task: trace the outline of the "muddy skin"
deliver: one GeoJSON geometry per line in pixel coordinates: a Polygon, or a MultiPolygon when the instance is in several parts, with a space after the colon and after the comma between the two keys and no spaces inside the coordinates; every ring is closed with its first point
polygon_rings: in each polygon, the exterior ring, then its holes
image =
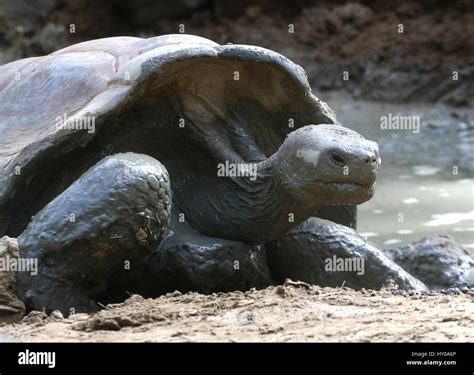
{"type": "Polygon", "coordinates": [[[428,291],[427,287],[421,282],[385,256],[383,252],[368,243],[352,229],[324,220],[316,218],[310,218],[279,239],[267,245],[267,252],[270,270],[277,281],[282,282],[287,278],[303,281],[312,284],[331,287],[339,287],[343,285],[355,289],[379,289],[390,284],[404,290],[419,292],[424,292],[428,291]],[[352,269],[337,269],[337,259],[354,261],[358,260],[363,261],[363,267],[359,267],[361,263],[351,262],[352,269]],[[336,262],[333,261],[336,256],[336,262]]]}
{"type": "Polygon", "coordinates": [[[264,245],[253,245],[237,241],[209,237],[201,234],[184,222],[178,220],[179,215],[176,211],[172,211],[172,221],[169,233],[159,246],[134,265],[128,279],[122,279],[123,283],[103,296],[105,301],[121,302],[131,293],[135,293],[150,297],[157,297],[163,294],[177,290],[181,292],[198,292],[207,294],[215,292],[224,292],[238,290],[244,291],[254,287],[261,288],[274,284],[268,268],[265,249],[264,245]]]}
{"type": "Polygon", "coordinates": [[[168,229],[170,213],[171,195],[167,171],[160,163],[149,156],[129,153],[110,156],[93,167],[36,215],[18,240],[21,258],[38,258],[38,275],[18,272],[17,277],[19,293],[23,298],[28,309],[59,310],[63,313],[94,311],[100,307],[94,301],[98,295],[114,285],[115,281],[125,276],[137,258],[142,258],[160,242],[168,229]]]}

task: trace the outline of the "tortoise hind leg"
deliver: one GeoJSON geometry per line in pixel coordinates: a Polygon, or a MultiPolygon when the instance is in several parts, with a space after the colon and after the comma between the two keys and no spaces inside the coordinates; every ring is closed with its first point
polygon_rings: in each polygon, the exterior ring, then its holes
{"type": "Polygon", "coordinates": [[[206,294],[216,292],[222,292],[238,290],[247,290],[253,287],[262,288],[272,284],[267,265],[264,246],[250,245],[242,242],[210,237],[201,234],[185,223],[176,222],[177,213],[173,212],[173,222],[171,226],[170,235],[165,238],[159,247],[145,258],[143,267],[138,267],[139,272],[147,277],[136,278],[137,282],[131,283],[138,288],[132,291],[148,297],[155,297],[165,293],[177,290],[181,292],[194,291],[206,294]]]}
{"type": "Polygon", "coordinates": [[[167,170],[157,160],[145,155],[126,153],[107,157],[91,168],[38,213],[18,239],[21,258],[37,262],[37,272],[17,272],[19,294],[29,309],[60,310],[64,313],[93,311],[98,309],[95,299],[101,293],[114,286],[117,280],[125,278],[133,263],[157,246],[165,235],[169,225],[171,193],[167,170]]]}

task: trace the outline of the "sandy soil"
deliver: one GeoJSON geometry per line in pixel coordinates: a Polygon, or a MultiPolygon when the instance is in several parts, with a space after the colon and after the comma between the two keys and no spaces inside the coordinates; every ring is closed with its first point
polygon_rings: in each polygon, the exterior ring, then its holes
{"type": "Polygon", "coordinates": [[[316,341],[320,342],[343,341],[371,342],[380,341],[460,341],[474,342],[474,307],[472,294],[450,295],[421,295],[395,294],[388,290],[376,291],[323,288],[287,281],[286,285],[245,292],[221,293],[207,296],[195,293],[182,294],[175,292],[156,299],[145,299],[135,294],[123,303],[111,305],[94,315],[77,314],[65,319],[54,313],[48,317],[40,312],[30,313],[22,322],[1,327],[2,340],[15,341],[148,341],[171,342],[194,341],[218,341],[247,342],[270,341],[316,341]]]}

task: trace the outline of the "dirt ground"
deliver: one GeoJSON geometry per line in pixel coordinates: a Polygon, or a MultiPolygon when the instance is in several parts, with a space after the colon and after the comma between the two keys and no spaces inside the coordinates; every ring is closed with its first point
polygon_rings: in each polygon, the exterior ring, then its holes
{"type": "Polygon", "coordinates": [[[22,322],[0,327],[1,341],[56,342],[105,342],[181,342],[185,341],[198,342],[273,342],[303,341],[326,342],[393,342],[413,341],[434,342],[474,342],[474,313],[473,294],[447,295],[410,295],[404,292],[396,294],[388,290],[376,291],[365,290],[356,291],[345,288],[322,288],[288,280],[285,285],[244,292],[220,293],[207,296],[195,293],[182,294],[175,292],[156,299],[145,299],[135,294],[123,303],[111,305],[96,314],[77,314],[65,319],[55,313],[48,316],[39,312],[30,313],[22,322]]]}

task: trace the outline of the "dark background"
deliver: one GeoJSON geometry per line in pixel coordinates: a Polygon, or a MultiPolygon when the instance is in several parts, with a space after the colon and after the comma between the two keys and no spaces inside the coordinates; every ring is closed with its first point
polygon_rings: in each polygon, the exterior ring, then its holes
{"type": "Polygon", "coordinates": [[[474,0],[443,1],[439,0],[402,1],[370,0],[356,2],[304,0],[289,1],[277,0],[175,0],[171,1],[129,0],[0,0],[0,64],[26,57],[47,54],[68,45],[92,39],[122,35],[146,37],[178,32],[180,24],[184,25],[186,33],[201,35],[222,43],[235,43],[254,44],[278,51],[304,67],[307,72],[314,91],[342,89],[359,98],[387,101],[418,101],[441,102],[457,106],[474,104],[474,0]],[[459,71],[459,82],[452,82],[452,71],[459,71]],[[345,81],[341,78],[344,71],[349,71],[350,79],[345,81]],[[397,24],[403,24],[404,34],[397,33],[397,24]],[[294,33],[288,33],[288,24],[294,24],[294,33]],[[74,25],[75,33],[70,33],[70,25],[74,25]]]}

